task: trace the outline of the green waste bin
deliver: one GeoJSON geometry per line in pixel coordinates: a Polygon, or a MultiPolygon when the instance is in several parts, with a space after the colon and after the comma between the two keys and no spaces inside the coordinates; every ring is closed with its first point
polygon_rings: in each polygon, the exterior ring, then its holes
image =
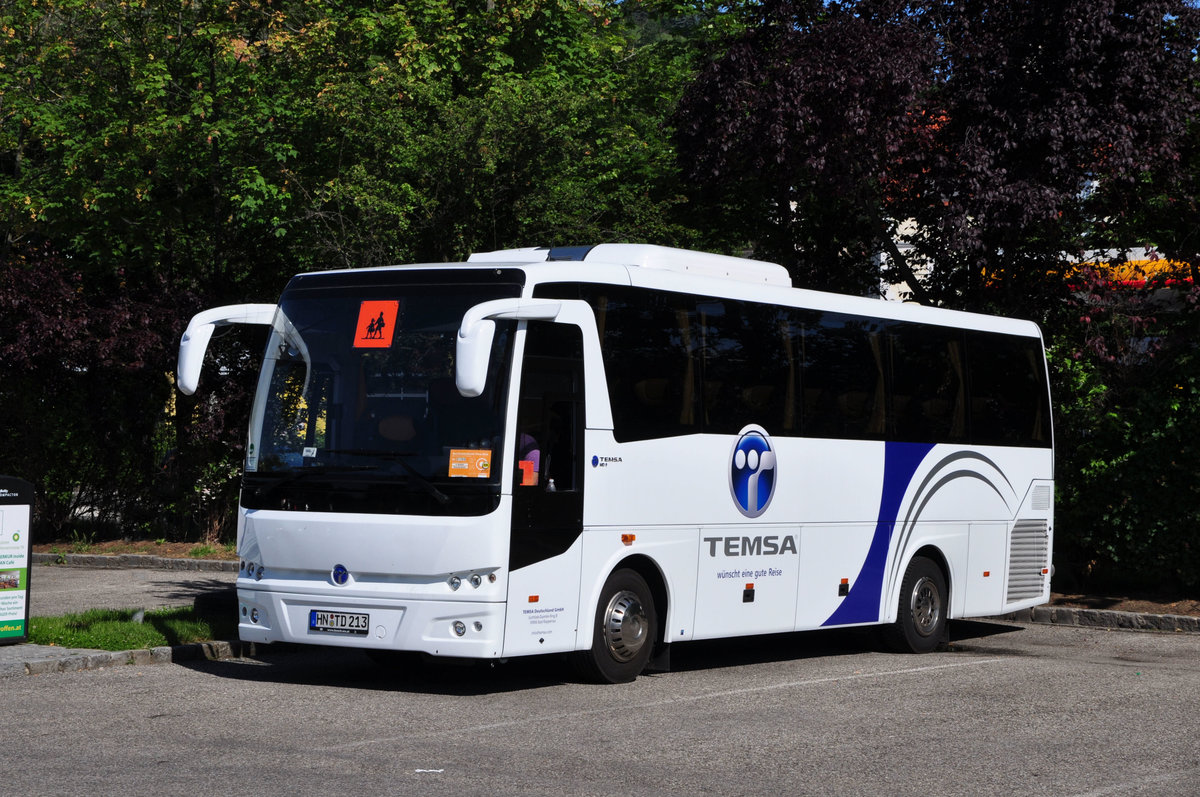
{"type": "Polygon", "coordinates": [[[0,476],[0,645],[25,642],[28,636],[29,620],[29,577],[31,566],[31,541],[32,509],[34,492],[33,485],[28,482],[14,477],[0,476]]]}

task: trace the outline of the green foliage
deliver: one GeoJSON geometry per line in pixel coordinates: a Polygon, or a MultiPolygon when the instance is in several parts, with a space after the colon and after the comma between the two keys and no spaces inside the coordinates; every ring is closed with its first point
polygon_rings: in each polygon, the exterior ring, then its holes
{"type": "Polygon", "coordinates": [[[412,36],[412,41],[366,59],[361,68],[324,73],[313,111],[320,127],[336,132],[338,171],[294,177],[309,203],[307,214],[321,259],[343,265],[371,265],[399,261],[448,260],[473,251],[536,242],[547,244],[630,238],[671,242],[689,235],[674,215],[683,200],[663,119],[665,110],[682,89],[691,65],[665,37],[642,43],[642,28],[609,23],[624,7],[568,2],[546,4],[497,4],[495,13],[471,13],[460,7],[427,6],[419,19],[389,20],[412,36]]]}
{"type": "Polygon", "coordinates": [[[713,42],[742,18],[727,7],[696,3],[509,0],[464,4],[442,0],[418,3],[114,0],[43,0],[0,7],[0,390],[9,416],[25,419],[0,457],[0,470],[21,474],[39,484],[37,523],[59,537],[85,518],[119,532],[213,540],[230,537],[248,398],[261,338],[234,333],[216,342],[197,397],[174,397],[169,375],[182,326],[196,309],[226,303],[271,300],[292,273],[309,269],[457,258],[477,249],[626,239],[691,244],[708,235],[694,233],[664,119],[713,42]]]}
{"type": "Polygon", "coordinates": [[[221,546],[205,543],[194,546],[186,552],[189,558],[202,559],[207,559],[215,557],[223,550],[228,553],[232,553],[234,548],[233,544],[226,544],[221,546]]]}
{"type": "Polygon", "coordinates": [[[95,545],[95,536],[94,532],[85,532],[74,528],[71,533],[70,542],[72,553],[87,553],[95,545]]]}
{"type": "Polygon", "coordinates": [[[52,617],[35,617],[30,620],[29,642],[33,644],[114,651],[133,650],[230,638],[236,636],[236,624],[233,618],[208,618],[200,616],[193,608],[171,608],[144,612],[141,622],[135,620],[138,610],[117,610],[95,609],[83,613],[52,617]]]}
{"type": "Polygon", "coordinates": [[[762,4],[767,21],[748,30],[690,86],[677,115],[680,151],[689,175],[715,192],[735,197],[731,212],[752,208],[748,224],[758,249],[789,266],[802,284],[869,294],[883,281],[906,282],[918,301],[968,308],[1024,309],[1033,295],[1045,312],[1061,284],[1054,272],[1066,253],[1079,251],[1092,220],[1110,215],[1115,206],[1098,200],[1126,192],[1144,172],[1175,168],[1187,122],[1199,107],[1194,43],[1200,32],[1200,10],[1186,0],[1070,0],[1049,6],[1029,0],[937,0],[906,4],[888,0],[770,0],[762,4]]]}
{"type": "Polygon", "coordinates": [[[1200,456],[1196,432],[1200,425],[1200,353],[1197,348],[1200,319],[1196,289],[1114,289],[1099,282],[1081,286],[1075,297],[1076,316],[1056,336],[1049,355],[1056,388],[1059,503],[1056,512],[1056,556],[1061,582],[1094,588],[1135,587],[1154,590],[1200,590],[1200,549],[1195,530],[1200,524],[1200,492],[1194,471],[1200,456]]]}
{"type": "Polygon", "coordinates": [[[788,265],[799,284],[871,294],[883,283],[905,282],[918,301],[1032,317],[1050,327],[1058,422],[1056,557],[1062,577],[1097,583],[1196,589],[1200,579],[1195,530],[1199,516],[1195,475],[1197,383],[1195,292],[1117,289],[1087,279],[1076,287],[1065,282],[1065,260],[1081,251],[1159,242],[1171,256],[1187,261],[1192,280],[1200,279],[1197,112],[1200,108],[1194,44],[1200,31],[1200,10],[1184,0],[1121,2],[1078,0],[1054,4],[968,0],[898,3],[891,0],[769,0],[762,4],[764,23],[751,26],[689,86],[676,115],[681,159],[724,224],[739,218],[756,251],[788,265]]]}
{"type": "Polygon", "coordinates": [[[272,300],[291,273],[319,268],[456,259],[479,249],[629,240],[758,254],[784,262],[804,284],[859,293],[877,288],[881,277],[918,284],[908,265],[931,264],[924,297],[951,305],[1001,308],[1050,322],[1058,418],[1059,558],[1077,578],[1160,580],[1196,587],[1197,488],[1192,483],[1198,382],[1194,304],[1153,305],[1155,293],[1121,297],[1082,285],[1068,321],[1061,321],[1063,251],[1153,240],[1200,275],[1196,242],[1200,140],[1194,124],[1196,8],[1179,0],[1106,3],[1076,0],[1046,10],[1034,3],[779,0],[721,3],[698,0],[432,0],[411,4],[331,0],[42,0],[0,5],[0,403],[12,421],[0,468],[36,482],[38,532],[78,540],[116,533],[217,543],[231,538],[246,418],[262,336],[237,330],[215,339],[198,395],[176,395],[171,379],[179,336],[193,311],[220,304],[272,300]],[[888,250],[899,235],[913,248],[888,250]]]}

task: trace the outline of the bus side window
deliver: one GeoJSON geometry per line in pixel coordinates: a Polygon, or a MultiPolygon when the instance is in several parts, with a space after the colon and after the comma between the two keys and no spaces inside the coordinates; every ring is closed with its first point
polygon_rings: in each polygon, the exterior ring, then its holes
{"type": "Polygon", "coordinates": [[[962,331],[955,329],[896,322],[891,325],[891,381],[893,392],[894,439],[913,442],[967,442],[967,405],[962,331]]]}
{"type": "Polygon", "coordinates": [[[834,313],[823,313],[803,328],[799,347],[803,358],[802,385],[804,392],[804,414],[801,431],[805,436],[853,439],[883,439],[886,431],[886,399],[882,324],[877,321],[834,313]]]}
{"type": "Polygon", "coordinates": [[[972,443],[989,445],[1047,446],[1050,442],[1049,410],[1042,354],[1037,339],[972,331],[967,333],[967,347],[971,402],[970,417],[972,443]]]}

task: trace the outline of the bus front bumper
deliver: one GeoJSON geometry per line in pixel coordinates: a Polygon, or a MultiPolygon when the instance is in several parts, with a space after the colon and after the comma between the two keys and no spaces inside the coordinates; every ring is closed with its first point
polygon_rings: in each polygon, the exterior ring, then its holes
{"type": "Polygon", "coordinates": [[[505,604],[459,601],[411,600],[334,597],[238,589],[239,636],[242,641],[261,643],[285,642],[370,649],[414,651],[439,656],[484,659],[501,657],[505,617],[505,604]]]}

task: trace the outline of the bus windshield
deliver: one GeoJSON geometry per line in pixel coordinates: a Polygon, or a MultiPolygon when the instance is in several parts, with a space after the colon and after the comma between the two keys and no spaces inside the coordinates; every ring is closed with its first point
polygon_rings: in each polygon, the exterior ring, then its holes
{"type": "Polygon", "coordinates": [[[397,270],[297,277],[282,295],[258,383],[249,434],[242,499],[245,508],[431,515],[480,515],[497,507],[508,367],[512,342],[512,326],[498,323],[485,392],[476,398],[463,398],[455,388],[455,338],[465,310],[480,302],[518,295],[520,286],[514,282],[488,285],[436,283],[437,272],[397,270]]]}

